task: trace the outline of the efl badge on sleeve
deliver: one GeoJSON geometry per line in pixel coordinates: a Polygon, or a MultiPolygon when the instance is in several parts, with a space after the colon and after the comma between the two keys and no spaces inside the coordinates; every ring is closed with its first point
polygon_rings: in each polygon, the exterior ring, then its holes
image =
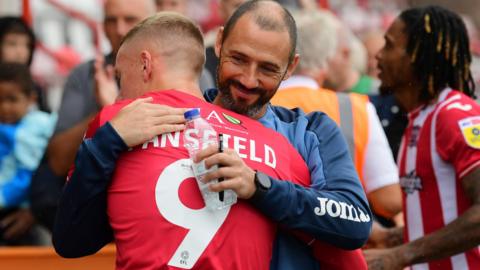
{"type": "Polygon", "coordinates": [[[474,148],[476,149],[480,149],[480,116],[473,116],[475,117],[471,117],[463,119],[458,122],[463,135],[466,142],[469,146],[474,148]]]}

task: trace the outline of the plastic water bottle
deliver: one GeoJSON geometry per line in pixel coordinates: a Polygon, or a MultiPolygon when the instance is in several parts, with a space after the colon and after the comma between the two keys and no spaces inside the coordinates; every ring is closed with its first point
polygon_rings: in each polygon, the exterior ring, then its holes
{"type": "MultiPolygon", "coordinates": [[[[194,156],[200,151],[212,145],[219,146],[217,131],[208,123],[209,122],[200,116],[200,111],[197,107],[184,113],[184,116],[186,120],[186,127],[184,133],[184,145],[188,151],[190,157],[193,161],[194,156]]],[[[232,190],[226,190],[222,192],[213,192],[208,189],[209,184],[218,183],[218,178],[207,183],[203,183],[203,176],[208,173],[218,169],[217,165],[213,166],[209,169],[206,168],[204,160],[197,163],[192,162],[192,167],[194,175],[196,179],[203,198],[207,207],[212,210],[221,209],[236,203],[237,199],[236,193],[232,190]]]]}

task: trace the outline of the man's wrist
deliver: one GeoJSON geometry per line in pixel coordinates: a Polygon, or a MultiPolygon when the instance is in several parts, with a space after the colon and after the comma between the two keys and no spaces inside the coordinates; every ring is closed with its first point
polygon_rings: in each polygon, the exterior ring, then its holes
{"type": "Polygon", "coordinates": [[[394,228],[388,229],[386,235],[386,241],[387,247],[393,247],[401,245],[404,243],[403,227],[396,227],[394,228]]]}
{"type": "Polygon", "coordinates": [[[251,202],[256,203],[262,201],[270,189],[272,185],[272,182],[270,178],[265,174],[259,171],[256,171],[254,177],[255,190],[253,194],[248,200],[251,202]]]}
{"type": "Polygon", "coordinates": [[[393,248],[393,252],[396,258],[398,258],[399,262],[399,263],[402,267],[406,267],[412,264],[412,260],[413,261],[415,256],[416,256],[409,246],[408,244],[404,244],[393,248]]]}

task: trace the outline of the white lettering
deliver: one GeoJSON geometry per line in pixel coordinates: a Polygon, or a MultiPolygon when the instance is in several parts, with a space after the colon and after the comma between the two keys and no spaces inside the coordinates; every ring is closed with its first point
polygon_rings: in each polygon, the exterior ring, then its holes
{"type": "Polygon", "coordinates": [[[202,138],[204,142],[202,146],[202,149],[204,149],[213,144],[215,144],[217,143],[216,138],[217,138],[217,134],[216,131],[212,130],[205,130],[203,134],[203,138],[202,138]]]}
{"type": "Polygon", "coordinates": [[[250,140],[250,160],[255,161],[261,163],[262,161],[262,159],[256,156],[256,144],[254,140],[250,140]]]}
{"type": "Polygon", "coordinates": [[[327,214],[331,217],[335,218],[339,218],[356,222],[368,222],[371,220],[369,216],[362,211],[359,207],[356,208],[352,205],[348,204],[344,202],[340,202],[326,198],[317,197],[320,206],[314,208],[314,213],[319,216],[323,216],[327,214]],[[357,208],[360,212],[360,219],[357,211],[357,208]]]}
{"type": "Polygon", "coordinates": [[[179,147],[180,141],[180,132],[175,132],[174,134],[170,133],[162,134],[160,143],[160,147],[166,147],[166,144],[168,138],[168,142],[173,146],[171,147],[179,147]]]}
{"type": "Polygon", "coordinates": [[[369,215],[365,214],[359,207],[358,210],[360,213],[360,220],[363,222],[369,222],[370,220],[370,219],[369,215]]]}
{"type": "Polygon", "coordinates": [[[340,217],[340,218],[349,220],[357,222],[360,222],[360,220],[358,217],[358,215],[353,205],[350,205],[344,202],[340,202],[340,204],[342,208],[342,213],[340,217]],[[347,210],[348,212],[348,217],[347,214],[347,210]],[[355,214],[355,218],[354,216],[353,214],[355,214]]]}
{"type": "Polygon", "coordinates": [[[224,123],[221,119],[216,111],[211,111],[211,112],[206,119],[209,120],[212,118],[214,118],[219,122],[222,124],[224,124],[224,123]]]}
{"type": "Polygon", "coordinates": [[[227,148],[229,148],[231,135],[227,134],[223,134],[223,145],[224,149],[227,148]]]}
{"type": "MultiPolygon", "coordinates": [[[[270,167],[276,169],[277,161],[275,150],[267,144],[259,144],[254,140],[239,136],[233,136],[230,134],[223,134],[223,143],[224,149],[229,148],[235,150],[242,159],[249,159],[254,162],[262,163],[270,167]]],[[[217,132],[213,130],[207,130],[203,132],[202,138],[198,138],[200,132],[195,129],[190,129],[185,131],[185,133],[181,132],[168,133],[157,136],[142,144],[141,149],[148,149],[149,147],[160,148],[171,147],[175,148],[184,147],[180,145],[182,136],[184,139],[183,143],[192,145],[193,148],[198,149],[198,148],[205,149],[210,145],[218,143],[217,140],[217,132]]]]}
{"type": "Polygon", "coordinates": [[[320,203],[320,207],[315,207],[314,210],[315,214],[321,216],[325,215],[326,211],[326,209],[325,205],[328,199],[326,198],[321,198],[317,197],[320,203]]]}
{"type": "Polygon", "coordinates": [[[341,208],[339,203],[333,200],[329,200],[326,205],[327,213],[332,217],[336,217],[340,216],[341,212],[341,208]],[[335,213],[333,210],[333,206],[335,206],[335,213]]]}
{"type": "Polygon", "coordinates": [[[271,167],[272,168],[276,168],[276,158],[275,153],[271,147],[265,144],[264,146],[265,152],[265,163],[266,165],[271,167]]]}
{"type": "Polygon", "coordinates": [[[146,149],[151,142],[153,145],[153,147],[158,147],[159,145],[158,136],[156,136],[151,140],[146,142],[142,145],[142,149],[146,149]]]}
{"type": "Polygon", "coordinates": [[[246,140],[245,138],[237,137],[236,136],[232,139],[234,139],[234,143],[233,147],[234,149],[238,154],[241,158],[247,158],[247,156],[245,153],[241,153],[241,150],[245,150],[246,148],[245,144],[246,140]]]}

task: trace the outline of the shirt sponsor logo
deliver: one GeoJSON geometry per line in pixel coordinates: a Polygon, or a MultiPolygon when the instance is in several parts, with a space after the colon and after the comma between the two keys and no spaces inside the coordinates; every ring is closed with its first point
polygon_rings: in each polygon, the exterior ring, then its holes
{"type": "Polygon", "coordinates": [[[480,149],[480,116],[476,116],[460,120],[458,123],[465,141],[469,146],[476,149],[480,149]]]}
{"type": "Polygon", "coordinates": [[[415,191],[420,190],[422,189],[422,185],[421,178],[417,176],[415,171],[411,171],[411,172],[404,176],[400,178],[400,185],[404,191],[405,193],[410,194],[414,193],[415,191]]]}
{"type": "Polygon", "coordinates": [[[338,218],[351,221],[358,222],[368,222],[371,220],[369,215],[364,212],[360,207],[356,207],[350,204],[343,202],[339,202],[328,198],[324,198],[316,197],[319,201],[320,206],[314,208],[315,214],[319,216],[323,216],[327,215],[334,218],[338,218]]]}

